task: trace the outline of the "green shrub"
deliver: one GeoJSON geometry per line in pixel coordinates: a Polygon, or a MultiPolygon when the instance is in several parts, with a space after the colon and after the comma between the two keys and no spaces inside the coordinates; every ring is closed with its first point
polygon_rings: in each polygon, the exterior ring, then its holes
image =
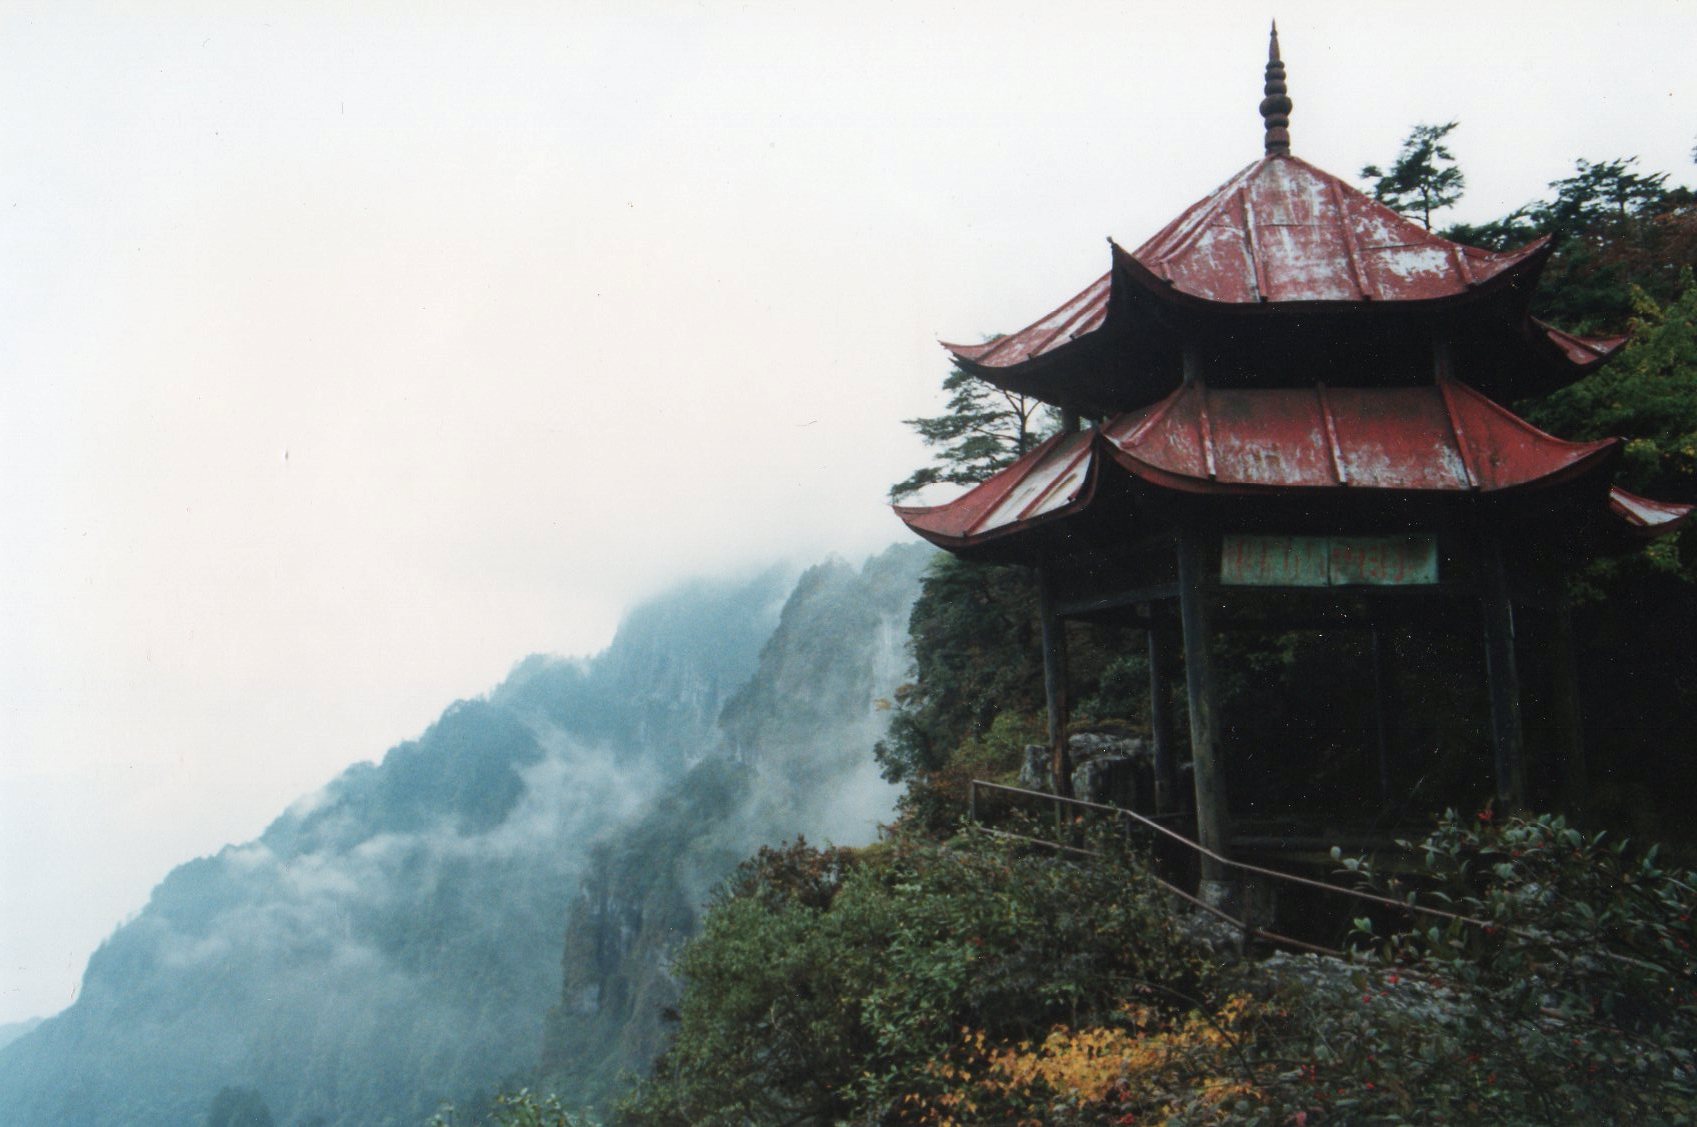
{"type": "Polygon", "coordinates": [[[686,948],[677,966],[686,983],[677,1039],[648,1082],[620,1109],[626,1123],[725,1124],[897,1119],[905,1096],[944,1085],[926,1066],[947,1053],[967,1026],[1000,1038],[1038,1037],[1056,1022],[1085,1019],[1151,981],[1166,984],[1167,997],[1196,992],[1210,970],[1148,879],[1140,858],[1117,849],[1086,865],[1011,850],[970,831],[949,846],[905,838],[866,850],[846,865],[802,847],[764,853],[711,909],[701,936],[686,948]],[[796,871],[832,873],[834,888],[809,878],[794,880],[796,871]]]}

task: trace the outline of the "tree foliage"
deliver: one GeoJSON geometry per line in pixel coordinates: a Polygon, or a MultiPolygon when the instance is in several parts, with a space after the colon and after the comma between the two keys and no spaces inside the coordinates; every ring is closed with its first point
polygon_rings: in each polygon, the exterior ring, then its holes
{"type": "Polygon", "coordinates": [[[1394,162],[1386,169],[1372,163],[1363,167],[1360,176],[1371,182],[1374,198],[1395,210],[1419,218],[1429,231],[1433,212],[1452,206],[1461,198],[1466,180],[1445,141],[1460,123],[1452,121],[1439,125],[1417,124],[1404,141],[1394,162]]]}
{"type": "Polygon", "coordinates": [[[1619,436],[1630,436],[1618,482],[1629,489],[1667,499],[1697,501],[1697,284],[1688,265],[1682,275],[1681,293],[1665,306],[1636,286],[1631,294],[1634,315],[1629,327],[1633,336],[1621,354],[1590,376],[1528,407],[1528,417],[1539,425],[1574,441],[1619,436]]]}
{"type": "Polygon", "coordinates": [[[899,691],[888,735],[874,751],[887,779],[898,783],[940,768],[966,737],[986,729],[999,712],[1036,709],[1042,702],[1040,633],[1037,625],[1035,584],[1026,569],[972,563],[950,556],[938,560],[926,578],[910,618],[909,637],[915,660],[915,679],[899,691]]]}
{"type": "Polygon", "coordinates": [[[1688,188],[1668,186],[1668,175],[1637,173],[1635,157],[1602,161],[1576,160],[1574,175],[1550,182],[1553,197],[1525,204],[1508,215],[1480,225],[1454,225],[1443,234],[1461,243],[1497,250],[1513,249],[1546,235],[1555,241],[1554,253],[1533,300],[1533,312],[1569,330],[1588,333],[1624,331],[1634,315],[1634,286],[1663,304],[1679,296],[1681,271],[1697,262],[1697,202],[1688,188]]]}
{"type": "Polygon", "coordinates": [[[899,500],[934,484],[972,485],[982,481],[1029,450],[1039,438],[1041,403],[1035,399],[995,386],[957,367],[944,380],[942,386],[948,397],[944,414],[904,420],[934,452],[933,464],[921,468],[890,489],[891,500],[899,500]]]}

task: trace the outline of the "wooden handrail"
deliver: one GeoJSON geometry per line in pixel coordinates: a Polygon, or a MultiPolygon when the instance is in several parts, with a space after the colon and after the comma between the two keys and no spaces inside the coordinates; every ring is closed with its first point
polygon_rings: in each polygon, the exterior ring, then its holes
{"type": "MultiPolygon", "coordinates": [[[[1404,911],[1453,921],[1483,929],[1492,929],[1527,939],[1540,938],[1523,929],[1374,894],[1234,860],[1224,856],[1138,812],[1120,807],[974,779],[969,782],[969,807],[973,821],[977,822],[977,792],[979,788],[1036,798],[1054,803],[1100,811],[1133,821],[1231,869],[1336,894],[1404,911]]],[[[1321,953],[1342,956],[1341,952],[1257,928],[1151,874],[1152,878],[1165,889],[1256,937],[1321,953]]],[[[1616,952],[1602,951],[1601,955],[1610,960],[1663,973],[1669,973],[1657,964],[1616,952]]],[[[1076,852],[1089,852],[1072,847],[986,828],[989,833],[1076,852]]]]}

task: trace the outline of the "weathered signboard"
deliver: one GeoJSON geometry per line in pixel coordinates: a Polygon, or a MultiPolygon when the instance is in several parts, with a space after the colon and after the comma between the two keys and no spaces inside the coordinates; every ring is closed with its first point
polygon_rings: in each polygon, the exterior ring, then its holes
{"type": "Polygon", "coordinates": [[[1320,587],[1325,586],[1393,586],[1438,583],[1437,537],[1426,535],[1366,536],[1291,536],[1228,534],[1223,538],[1220,577],[1223,585],[1320,587]]]}

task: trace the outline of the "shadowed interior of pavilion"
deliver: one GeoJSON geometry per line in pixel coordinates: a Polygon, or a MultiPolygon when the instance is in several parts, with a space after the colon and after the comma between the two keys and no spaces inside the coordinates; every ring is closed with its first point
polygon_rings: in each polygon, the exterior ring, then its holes
{"type": "MultiPolygon", "coordinates": [[[[896,508],[911,530],[962,558],[1031,566],[1038,574],[1053,780],[1069,794],[1067,622],[1091,621],[1143,630],[1149,651],[1154,813],[1190,815],[1198,842],[1222,856],[1416,824],[1454,798],[1430,774],[1476,779],[1503,809],[1579,807],[1586,783],[1564,576],[1589,557],[1631,549],[1686,522],[1691,508],[1635,497],[1612,484],[1623,439],[1573,444],[1540,431],[1499,404],[1563,388],[1603,364],[1625,340],[1579,338],[1530,317],[1527,304],[1552,247],[1547,239],[1504,254],[1453,244],[1290,153],[1290,102],[1274,29],[1261,105],[1265,154],[1134,250],[1110,243],[1110,271],[1031,326],[981,345],[946,345],[970,374],[1059,408],[1063,429],[996,475],[945,505],[896,508]],[[1350,768],[1317,775],[1322,756],[1236,735],[1219,705],[1239,636],[1297,632],[1338,644],[1338,677],[1303,687],[1307,707],[1335,708],[1362,745],[1350,768]],[[1397,689],[1433,680],[1402,675],[1424,664],[1468,685],[1481,738],[1456,761],[1435,765],[1426,746],[1434,703],[1397,689]],[[1188,748],[1179,748],[1173,704],[1183,696],[1188,748]]],[[[1215,900],[1229,898],[1220,866],[1203,863],[1202,892],[1215,900]]]]}

